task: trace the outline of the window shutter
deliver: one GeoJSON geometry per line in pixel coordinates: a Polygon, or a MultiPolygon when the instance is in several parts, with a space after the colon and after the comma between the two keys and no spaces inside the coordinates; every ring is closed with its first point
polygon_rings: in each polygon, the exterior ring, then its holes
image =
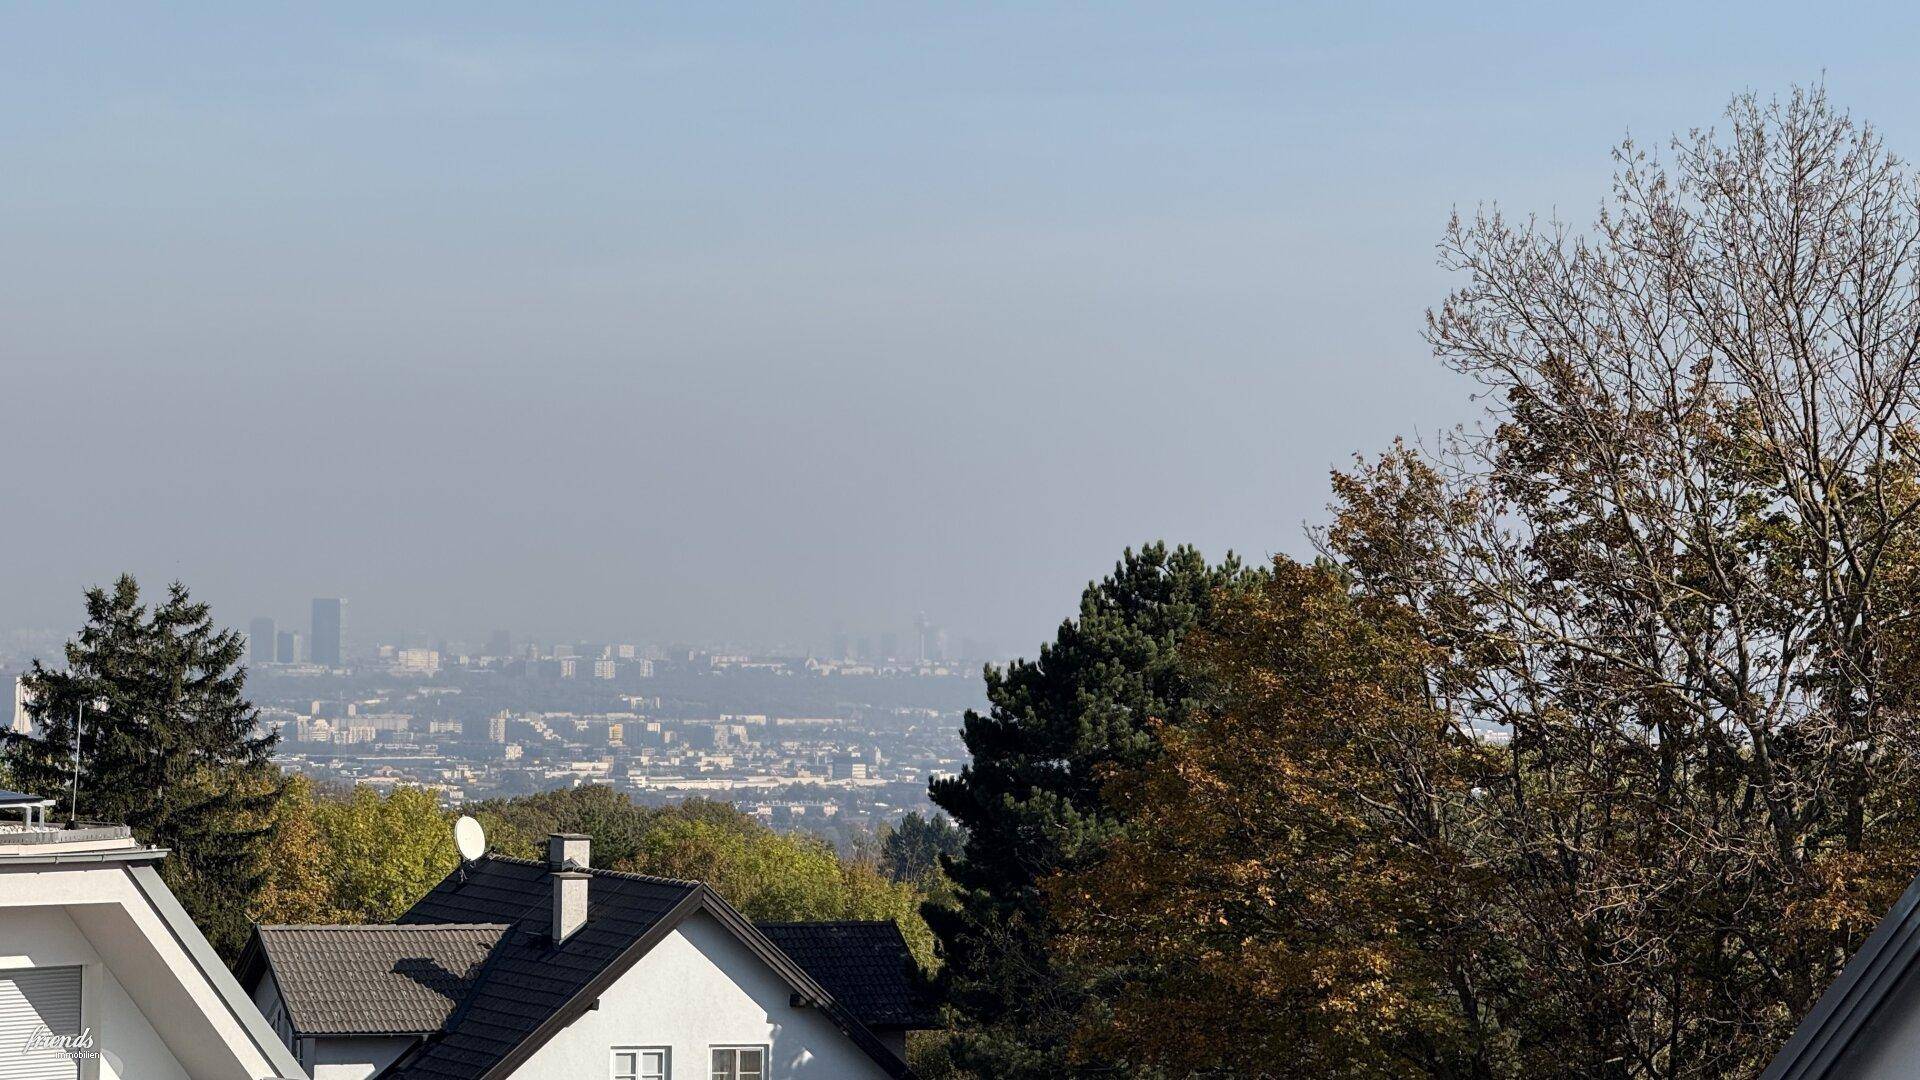
{"type": "Polygon", "coordinates": [[[25,1049],[35,1033],[72,1037],[81,1031],[81,968],[20,969],[0,973],[0,1075],[12,1080],[77,1080],[80,1064],[64,1050],[52,1047],[33,1050],[25,1049]]]}

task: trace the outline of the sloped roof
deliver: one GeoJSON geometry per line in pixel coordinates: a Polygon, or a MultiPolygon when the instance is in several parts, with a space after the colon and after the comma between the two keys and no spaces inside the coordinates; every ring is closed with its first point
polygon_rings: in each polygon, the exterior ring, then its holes
{"type": "Polygon", "coordinates": [[[490,955],[474,987],[438,1038],[395,1073],[409,1078],[447,1077],[465,1080],[482,1075],[527,1040],[681,904],[698,893],[697,883],[594,870],[586,924],[556,948],[551,942],[549,870],[545,863],[490,855],[449,876],[400,918],[403,925],[486,920],[512,924],[490,955]]]}
{"type": "Polygon", "coordinates": [[[1855,1043],[1872,1030],[1875,1015],[1894,993],[1920,956],[1920,878],[1916,878],[1849,962],[1762,1074],[1762,1080],[1820,1080],[1835,1075],[1842,1058],[1855,1043]]]}
{"type": "Polygon", "coordinates": [[[936,1025],[932,1006],[914,984],[914,960],[897,925],[891,921],[838,921],[830,922],[788,922],[755,924],[764,934],[868,1027],[924,1029],[936,1025]]]}
{"type": "Polygon", "coordinates": [[[291,1025],[298,1035],[397,1034],[423,1035],[439,1030],[472,986],[475,975],[508,928],[502,924],[441,924],[409,926],[266,926],[258,928],[259,949],[278,986],[291,1025]]]}
{"type": "Polygon", "coordinates": [[[401,924],[415,926],[449,922],[510,924],[476,975],[471,990],[436,1035],[381,1075],[402,1080],[462,1080],[506,1074],[573,1020],[688,915],[695,911],[709,912],[793,987],[798,997],[819,1009],[893,1077],[911,1077],[911,1071],[840,1002],[708,887],[698,883],[593,869],[586,924],[557,947],[551,940],[551,885],[547,863],[489,855],[452,873],[401,918],[401,924]]]}

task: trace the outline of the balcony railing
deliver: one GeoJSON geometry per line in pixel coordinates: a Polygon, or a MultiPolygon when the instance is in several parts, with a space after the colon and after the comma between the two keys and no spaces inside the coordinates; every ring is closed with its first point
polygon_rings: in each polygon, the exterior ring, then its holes
{"type": "Polygon", "coordinates": [[[122,824],[80,821],[75,823],[26,826],[19,823],[0,823],[0,847],[80,843],[130,839],[131,835],[129,827],[122,824]]]}

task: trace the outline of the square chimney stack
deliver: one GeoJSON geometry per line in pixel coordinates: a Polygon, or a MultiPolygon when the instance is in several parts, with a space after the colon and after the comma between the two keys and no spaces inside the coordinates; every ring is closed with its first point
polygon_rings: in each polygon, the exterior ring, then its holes
{"type": "Polygon", "coordinates": [[[590,837],[582,834],[556,834],[549,837],[547,862],[552,883],[552,936],[555,945],[562,944],[583,926],[587,920],[590,879],[590,837]]]}

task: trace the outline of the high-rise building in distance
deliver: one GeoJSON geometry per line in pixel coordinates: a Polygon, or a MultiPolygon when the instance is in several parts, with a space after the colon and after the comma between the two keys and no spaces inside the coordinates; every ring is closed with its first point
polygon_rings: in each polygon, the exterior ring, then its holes
{"type": "Polygon", "coordinates": [[[275,659],[278,664],[293,664],[301,662],[301,636],[297,631],[283,630],[276,635],[275,659]]]}
{"type": "Polygon", "coordinates": [[[325,667],[340,667],[342,662],[346,600],[336,598],[317,598],[312,601],[309,646],[309,657],[313,664],[325,667]]]}
{"type": "Polygon", "coordinates": [[[509,657],[513,655],[511,633],[505,630],[494,630],[490,634],[484,655],[492,657],[509,657]]]}
{"type": "Polygon", "coordinates": [[[268,617],[256,617],[249,622],[248,639],[249,644],[248,655],[250,660],[257,663],[271,663],[275,661],[277,643],[275,619],[268,617]]]}

